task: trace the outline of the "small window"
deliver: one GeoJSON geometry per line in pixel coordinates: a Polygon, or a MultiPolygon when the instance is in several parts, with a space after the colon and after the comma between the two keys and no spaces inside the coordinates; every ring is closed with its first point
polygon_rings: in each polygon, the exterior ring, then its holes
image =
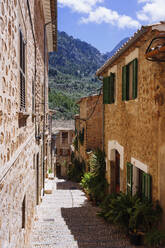
{"type": "Polygon", "coordinates": [[[25,195],[22,203],[22,228],[25,228],[25,224],[26,210],[26,197],[25,195]]]}
{"type": "Polygon", "coordinates": [[[115,102],[116,95],[115,92],[116,91],[115,87],[116,89],[115,84],[115,74],[113,73],[111,73],[109,77],[107,77],[103,78],[103,104],[111,104],[115,102]]]}
{"type": "Polygon", "coordinates": [[[33,156],[33,168],[35,171],[35,153],[33,156]]]}
{"type": "Polygon", "coordinates": [[[25,111],[26,103],[26,88],[25,71],[26,68],[25,63],[25,48],[26,44],[24,40],[22,32],[20,30],[20,109],[21,111],[25,111]]]}
{"type": "Polygon", "coordinates": [[[34,80],[32,80],[32,112],[34,115],[35,111],[35,89],[34,80]]]}
{"type": "Polygon", "coordinates": [[[151,175],[150,175],[146,173],[140,169],[136,167],[132,167],[134,166],[130,163],[127,163],[127,193],[135,193],[142,199],[146,198],[149,200],[151,200],[152,196],[152,179],[151,175]],[[134,186],[134,191],[133,189],[134,186]]]}
{"type": "Polygon", "coordinates": [[[138,98],[137,97],[137,87],[138,79],[137,81],[138,73],[138,61],[139,60],[135,59],[128,64],[122,68],[122,100],[124,101],[134,99],[138,98]]]}

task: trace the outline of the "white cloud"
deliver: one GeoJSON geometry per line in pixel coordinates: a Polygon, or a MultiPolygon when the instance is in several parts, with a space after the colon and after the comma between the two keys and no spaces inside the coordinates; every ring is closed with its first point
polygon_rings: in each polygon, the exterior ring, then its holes
{"type": "Polygon", "coordinates": [[[137,18],[142,21],[146,21],[153,22],[161,21],[165,20],[165,0],[138,0],[138,2],[143,2],[144,4],[141,11],[137,12],[137,18]]]}
{"type": "Polygon", "coordinates": [[[109,23],[113,24],[119,17],[118,13],[115,11],[113,11],[104,7],[99,7],[94,11],[92,11],[90,12],[88,17],[86,18],[84,17],[80,20],[84,23],[94,22],[99,24],[103,22],[108,23],[109,23]]]}
{"type": "Polygon", "coordinates": [[[126,27],[133,28],[139,28],[141,26],[139,22],[138,21],[133,19],[129,16],[123,15],[121,15],[118,20],[118,26],[121,28],[128,28],[126,27]]]}
{"type": "Polygon", "coordinates": [[[138,0],[138,3],[150,2],[152,0],[138,0]]]}
{"type": "Polygon", "coordinates": [[[125,15],[121,15],[117,12],[110,9],[108,9],[104,7],[99,7],[95,10],[90,12],[88,17],[87,18],[83,17],[81,18],[81,22],[84,23],[94,22],[99,24],[104,22],[110,24],[115,25],[121,28],[129,27],[132,28],[137,28],[141,25],[140,24],[138,21],[134,20],[130,17],[125,15]]]}
{"type": "Polygon", "coordinates": [[[58,2],[60,5],[60,7],[68,7],[72,9],[74,11],[81,13],[88,13],[93,10],[91,9],[96,6],[97,3],[100,3],[104,1],[105,0],[58,0],[58,2]]]}
{"type": "MultiPolygon", "coordinates": [[[[140,25],[140,23],[129,16],[125,15],[121,15],[116,11],[110,9],[99,5],[99,4],[104,2],[106,0],[58,0],[59,6],[62,7],[67,7],[71,9],[73,11],[83,14],[80,20],[81,23],[86,23],[86,24],[91,22],[99,24],[101,23],[105,23],[117,26],[121,28],[138,28],[140,25]],[[85,14],[89,15],[86,18],[84,15],[85,14]]],[[[143,2],[150,1],[152,0],[138,0],[136,1],[143,2]]]]}

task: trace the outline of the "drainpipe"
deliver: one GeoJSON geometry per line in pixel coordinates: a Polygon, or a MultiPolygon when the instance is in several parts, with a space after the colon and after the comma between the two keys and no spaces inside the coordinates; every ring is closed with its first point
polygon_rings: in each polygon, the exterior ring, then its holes
{"type": "MultiPolygon", "coordinates": [[[[105,143],[104,135],[104,130],[105,132],[104,128],[105,130],[104,126],[105,118],[105,113],[104,115],[105,111],[105,107],[103,101],[103,98],[102,101],[103,104],[102,105],[102,149],[103,153],[105,149],[104,148],[104,141],[105,143]]],[[[103,78],[99,76],[98,77],[98,78],[101,82],[102,81],[103,84],[103,78]]],[[[102,88],[102,93],[103,91],[103,86],[102,88]]]]}
{"type": "Polygon", "coordinates": [[[105,130],[104,125],[104,121],[105,117],[104,112],[105,114],[105,107],[103,103],[102,110],[102,149],[104,153],[104,128],[105,130]]]}
{"type": "Polygon", "coordinates": [[[42,167],[43,170],[43,194],[44,196],[45,184],[45,125],[46,127],[45,122],[46,107],[45,103],[46,105],[46,28],[48,24],[46,24],[48,23],[44,24],[44,97],[43,101],[44,107],[43,125],[43,162],[42,160],[43,166],[42,165],[43,169],[42,167]]]}

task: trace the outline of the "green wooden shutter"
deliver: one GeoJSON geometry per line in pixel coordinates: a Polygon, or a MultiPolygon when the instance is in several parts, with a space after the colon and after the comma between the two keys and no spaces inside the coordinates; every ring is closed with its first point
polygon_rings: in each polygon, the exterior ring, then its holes
{"type": "Polygon", "coordinates": [[[151,191],[152,187],[152,179],[151,175],[147,174],[148,173],[143,173],[142,178],[142,197],[144,198],[148,198],[146,199],[151,200],[152,196],[152,189],[151,191]]]}
{"type": "Polygon", "coordinates": [[[137,58],[132,61],[133,65],[133,93],[132,97],[133,99],[137,98],[137,92],[138,88],[137,90],[138,78],[138,62],[137,58]]]}
{"type": "Polygon", "coordinates": [[[109,77],[104,77],[103,80],[103,104],[109,104],[110,103],[110,99],[109,95],[110,89],[109,77]]]}
{"type": "Polygon", "coordinates": [[[153,199],[152,198],[152,179],[151,175],[147,174],[147,185],[146,196],[148,199],[149,200],[153,199]]]}
{"type": "Polygon", "coordinates": [[[110,75],[109,81],[110,80],[109,84],[110,82],[110,93],[109,91],[110,97],[110,103],[114,103],[115,101],[114,95],[115,85],[115,75],[116,74],[112,73],[110,75]]]}
{"type": "Polygon", "coordinates": [[[127,162],[127,194],[131,194],[132,195],[133,180],[133,165],[131,163],[127,162]]]}
{"type": "Polygon", "coordinates": [[[129,66],[127,65],[123,67],[122,70],[122,100],[124,101],[129,100],[129,66]]]}

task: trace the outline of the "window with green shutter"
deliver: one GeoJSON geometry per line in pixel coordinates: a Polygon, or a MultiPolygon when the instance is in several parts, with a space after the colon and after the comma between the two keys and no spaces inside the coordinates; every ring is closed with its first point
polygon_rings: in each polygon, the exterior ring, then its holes
{"type": "Polygon", "coordinates": [[[122,69],[122,100],[125,101],[126,99],[126,66],[123,66],[122,69]]]}
{"type": "Polygon", "coordinates": [[[151,175],[148,174],[143,172],[142,181],[142,196],[143,198],[147,198],[149,200],[153,199],[152,198],[152,179],[151,175]]]}
{"type": "Polygon", "coordinates": [[[110,90],[109,77],[104,77],[103,80],[103,104],[109,104],[110,103],[109,92],[110,90]]]}
{"type": "Polygon", "coordinates": [[[111,73],[109,77],[107,77],[103,78],[103,104],[111,104],[115,102],[115,74],[113,73],[111,73]]]}
{"type": "Polygon", "coordinates": [[[122,70],[122,100],[124,101],[133,99],[137,98],[137,92],[138,74],[138,62],[137,58],[136,58],[128,64],[123,67],[122,70]]]}
{"type": "Polygon", "coordinates": [[[110,95],[110,103],[114,103],[115,101],[115,75],[116,74],[112,73],[110,75],[109,81],[110,79],[110,93],[109,91],[110,95]]]}
{"type": "Polygon", "coordinates": [[[138,62],[137,58],[135,59],[134,59],[132,63],[133,63],[133,88],[132,97],[133,99],[137,98],[137,90],[138,76],[138,62]]]}
{"type": "Polygon", "coordinates": [[[133,165],[131,163],[127,162],[127,194],[131,194],[132,196],[132,192],[133,180],[133,165]]]}

